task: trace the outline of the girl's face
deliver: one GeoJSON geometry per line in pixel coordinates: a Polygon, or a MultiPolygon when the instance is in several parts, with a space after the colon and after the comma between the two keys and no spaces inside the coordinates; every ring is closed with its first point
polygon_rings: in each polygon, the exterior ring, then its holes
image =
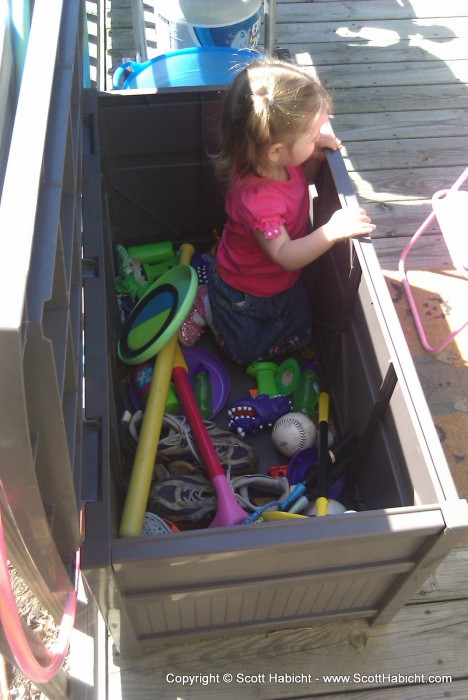
{"type": "Polygon", "coordinates": [[[284,149],[284,159],[282,165],[292,166],[294,167],[302,164],[311,157],[315,149],[316,142],[319,140],[321,129],[328,116],[326,112],[323,112],[318,119],[315,117],[311,118],[308,126],[305,131],[300,134],[293,142],[284,149]]]}

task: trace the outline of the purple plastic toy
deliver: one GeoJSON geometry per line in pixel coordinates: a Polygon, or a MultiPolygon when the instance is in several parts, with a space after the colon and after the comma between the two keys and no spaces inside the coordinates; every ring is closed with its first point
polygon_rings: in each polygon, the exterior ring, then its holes
{"type": "Polygon", "coordinates": [[[246,396],[233,403],[228,410],[228,415],[230,419],[228,426],[231,431],[239,434],[244,437],[247,434],[256,435],[266,426],[271,427],[277,419],[284,415],[292,410],[292,402],[285,396],[280,395],[271,397],[266,394],[260,394],[254,397],[250,396],[246,396]]]}

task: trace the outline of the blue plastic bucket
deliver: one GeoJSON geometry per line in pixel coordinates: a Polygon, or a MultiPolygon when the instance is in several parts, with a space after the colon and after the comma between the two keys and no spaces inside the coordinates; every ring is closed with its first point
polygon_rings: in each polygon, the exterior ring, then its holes
{"type": "Polygon", "coordinates": [[[158,56],[144,63],[126,62],[115,71],[113,77],[113,89],[143,89],[211,85],[222,86],[230,83],[234,78],[236,74],[254,60],[263,57],[260,52],[249,50],[236,51],[228,47],[190,47],[158,56]]]}

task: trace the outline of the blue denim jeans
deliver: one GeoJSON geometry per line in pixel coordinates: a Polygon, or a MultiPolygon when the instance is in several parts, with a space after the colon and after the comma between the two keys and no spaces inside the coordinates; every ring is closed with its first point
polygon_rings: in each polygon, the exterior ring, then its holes
{"type": "Polygon", "coordinates": [[[302,278],[290,289],[270,297],[257,297],[238,290],[225,283],[219,276],[213,263],[209,273],[209,296],[213,318],[213,332],[217,343],[226,354],[238,364],[247,365],[253,362],[269,359],[288,354],[308,344],[311,339],[311,312],[306,290],[302,278]]]}

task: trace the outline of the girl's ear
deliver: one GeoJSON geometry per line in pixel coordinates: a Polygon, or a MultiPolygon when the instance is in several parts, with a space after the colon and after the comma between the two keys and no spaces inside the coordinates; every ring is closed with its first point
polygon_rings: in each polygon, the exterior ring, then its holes
{"type": "Polygon", "coordinates": [[[267,156],[271,163],[276,163],[280,160],[284,146],[282,143],[275,143],[270,145],[267,151],[267,156]]]}

